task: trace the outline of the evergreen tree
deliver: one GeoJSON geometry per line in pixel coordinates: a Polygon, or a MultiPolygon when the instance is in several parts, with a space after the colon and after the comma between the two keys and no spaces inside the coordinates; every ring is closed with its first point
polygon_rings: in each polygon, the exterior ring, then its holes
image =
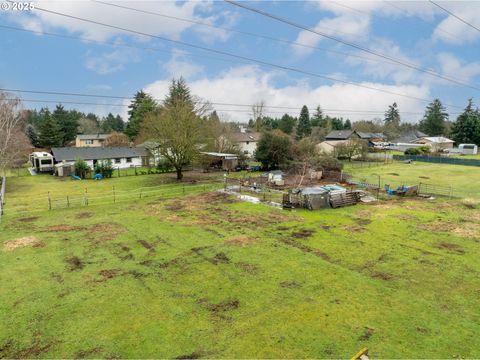
{"type": "Polygon", "coordinates": [[[352,125],[350,120],[348,119],[346,119],[344,123],[344,129],[349,130],[353,129],[352,128],[352,125]]]}
{"type": "Polygon", "coordinates": [[[177,80],[173,79],[169,87],[169,92],[164,101],[163,104],[166,107],[170,107],[174,106],[179,103],[183,105],[187,104],[193,108],[193,99],[190,93],[190,90],[187,85],[184,79],[181,77],[177,80]]]}
{"type": "Polygon", "coordinates": [[[30,141],[33,147],[39,147],[39,141],[37,132],[35,128],[32,124],[28,124],[25,129],[25,133],[30,141]]]}
{"type": "Polygon", "coordinates": [[[124,130],[124,124],[123,120],[120,115],[115,116],[111,113],[110,112],[107,116],[102,119],[101,125],[102,131],[105,133],[118,132],[123,132],[124,130]]]}
{"type": "Polygon", "coordinates": [[[297,140],[299,140],[310,135],[311,133],[311,127],[309,113],[308,109],[306,105],[304,105],[301,110],[298,122],[296,134],[297,140]]]}
{"type": "Polygon", "coordinates": [[[287,134],[291,134],[292,133],[297,121],[297,119],[293,117],[288,114],[284,114],[278,121],[278,128],[282,131],[287,134]]]}
{"type": "Polygon", "coordinates": [[[331,125],[332,130],[342,130],[344,129],[344,125],[343,118],[339,118],[333,117],[334,118],[329,118],[331,125]]]}
{"type": "Polygon", "coordinates": [[[392,125],[398,128],[400,124],[400,116],[397,104],[394,102],[391,106],[390,104],[388,109],[385,113],[385,117],[384,121],[385,125],[391,124],[392,125]]]}
{"type": "Polygon", "coordinates": [[[311,126],[314,127],[320,127],[325,128],[327,124],[326,118],[324,116],[320,106],[317,106],[317,107],[314,114],[312,115],[311,120],[311,126]]]}
{"type": "Polygon", "coordinates": [[[44,113],[44,117],[39,127],[39,132],[40,132],[38,141],[40,146],[46,148],[57,147],[62,145],[63,139],[63,134],[59,125],[55,119],[53,118],[47,109],[44,113]]]}
{"type": "Polygon", "coordinates": [[[425,112],[423,119],[420,121],[419,126],[420,130],[430,136],[436,136],[443,135],[445,128],[445,123],[448,119],[448,114],[439,99],[436,99],[428,105],[425,112]]]}
{"type": "Polygon", "coordinates": [[[147,94],[142,91],[136,93],[133,101],[129,106],[129,112],[128,110],[129,119],[126,128],[125,132],[131,140],[135,139],[139,133],[141,125],[143,122],[145,117],[148,113],[153,111],[157,108],[157,104],[151,96],[147,94]]]}
{"type": "Polygon", "coordinates": [[[53,112],[51,116],[59,126],[61,131],[63,135],[62,141],[62,145],[67,143],[70,141],[74,140],[77,134],[78,123],[78,119],[69,112],[65,110],[61,104],[58,104],[53,112]]]}
{"type": "Polygon", "coordinates": [[[468,104],[463,113],[458,116],[456,121],[453,125],[451,133],[452,138],[457,144],[466,143],[472,143],[480,145],[480,112],[478,108],[475,110],[472,99],[469,99],[468,104]]]}

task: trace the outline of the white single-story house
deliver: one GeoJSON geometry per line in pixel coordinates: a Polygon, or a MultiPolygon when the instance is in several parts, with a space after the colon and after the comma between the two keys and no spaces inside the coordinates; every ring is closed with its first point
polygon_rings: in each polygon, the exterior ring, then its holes
{"type": "Polygon", "coordinates": [[[445,137],[439,136],[435,136],[437,137],[423,137],[415,140],[413,143],[417,144],[421,144],[430,146],[432,149],[432,151],[441,151],[445,149],[449,149],[453,148],[454,141],[445,137]]]}
{"type": "Polygon", "coordinates": [[[63,147],[59,148],[51,148],[52,154],[56,163],[66,163],[70,162],[72,163],[79,159],[85,160],[89,167],[93,168],[98,161],[107,160],[111,160],[113,168],[126,168],[140,166],[144,166],[148,160],[148,153],[144,148],[132,147],[113,147],[109,148],[97,147],[82,147],[78,148],[72,147],[63,147]]]}
{"type": "Polygon", "coordinates": [[[257,144],[261,137],[261,132],[238,132],[233,134],[232,135],[232,140],[238,147],[241,153],[249,157],[253,157],[255,150],[256,152],[257,144]]]}

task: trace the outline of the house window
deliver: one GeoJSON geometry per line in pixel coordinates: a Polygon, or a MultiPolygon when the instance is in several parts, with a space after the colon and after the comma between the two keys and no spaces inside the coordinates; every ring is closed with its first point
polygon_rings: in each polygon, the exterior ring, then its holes
{"type": "Polygon", "coordinates": [[[88,139],[84,140],[84,143],[87,145],[92,145],[93,144],[93,140],[91,139],[88,139]]]}
{"type": "Polygon", "coordinates": [[[121,159],[117,158],[115,160],[116,165],[117,164],[121,163],[121,159]]]}
{"type": "Polygon", "coordinates": [[[246,145],[249,145],[249,141],[248,142],[247,140],[246,145]]]}
{"type": "Polygon", "coordinates": [[[250,151],[246,150],[245,149],[244,154],[249,154],[249,152],[250,151]]]}
{"type": "Polygon", "coordinates": [[[133,158],[130,157],[126,158],[126,162],[129,163],[133,162],[132,161],[132,159],[133,158]]]}

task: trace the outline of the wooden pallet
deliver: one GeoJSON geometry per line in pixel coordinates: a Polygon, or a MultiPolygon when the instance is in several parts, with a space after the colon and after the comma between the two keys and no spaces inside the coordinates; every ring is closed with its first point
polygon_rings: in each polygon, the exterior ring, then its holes
{"type": "Polygon", "coordinates": [[[332,207],[333,208],[337,208],[352,205],[354,205],[359,202],[359,194],[356,192],[350,191],[343,193],[330,194],[330,203],[332,207]]]}

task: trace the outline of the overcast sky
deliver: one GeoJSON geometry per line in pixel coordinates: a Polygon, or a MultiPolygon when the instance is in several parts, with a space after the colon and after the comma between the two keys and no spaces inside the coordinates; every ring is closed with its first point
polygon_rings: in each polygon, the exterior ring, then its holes
{"type": "MultiPolygon", "coordinates": [[[[417,122],[422,116],[428,99],[441,98],[454,120],[471,96],[479,105],[480,85],[480,33],[430,2],[380,1],[243,2],[248,5],[290,20],[301,25],[420,68],[428,69],[452,80],[448,81],[393,62],[321,36],[223,2],[203,1],[119,1],[110,3],[156,13],[151,14],[85,0],[81,1],[41,1],[33,3],[36,7],[233,54],[299,70],[295,72],[193,48],[184,45],[90,23],[38,10],[21,11],[10,9],[0,11],[0,25],[29,30],[35,33],[0,27],[0,88],[79,93],[129,97],[142,88],[160,100],[164,97],[172,78],[185,77],[194,94],[212,103],[253,104],[263,100],[276,117],[285,111],[296,116],[304,103],[312,110],[319,104],[329,115],[341,116],[354,120],[381,117],[388,105],[397,101],[404,121],[417,122]],[[62,35],[69,37],[50,36],[39,32],[62,35]]],[[[101,115],[111,112],[125,115],[127,108],[117,105],[128,104],[129,100],[102,98],[18,93],[22,99],[98,103],[94,105],[65,104],[65,107],[95,112],[101,115]]],[[[480,29],[480,1],[442,1],[437,4],[480,29]]],[[[214,105],[224,120],[248,121],[251,109],[235,105],[214,105]]],[[[55,106],[46,102],[25,102],[25,107],[55,106]]]]}

